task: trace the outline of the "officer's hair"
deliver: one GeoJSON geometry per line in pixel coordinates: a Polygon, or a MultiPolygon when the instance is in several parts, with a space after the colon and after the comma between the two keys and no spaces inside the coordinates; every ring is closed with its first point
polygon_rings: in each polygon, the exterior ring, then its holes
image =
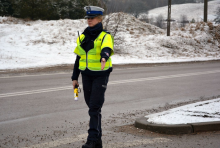
{"type": "Polygon", "coordinates": [[[99,15],[96,17],[102,21],[103,20],[103,16],[101,15],[99,15]]]}

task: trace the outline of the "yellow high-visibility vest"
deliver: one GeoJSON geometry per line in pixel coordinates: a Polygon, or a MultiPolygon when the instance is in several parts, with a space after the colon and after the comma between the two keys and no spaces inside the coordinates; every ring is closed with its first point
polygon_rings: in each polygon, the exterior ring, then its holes
{"type": "Polygon", "coordinates": [[[114,47],[114,41],[112,35],[109,34],[103,31],[102,31],[99,36],[95,39],[94,44],[94,48],[89,50],[86,54],[85,50],[81,47],[81,44],[85,37],[84,33],[79,36],[77,40],[77,46],[74,51],[79,57],[80,55],[79,65],[79,69],[83,71],[87,68],[92,71],[101,71],[101,65],[100,58],[101,60],[101,55],[100,55],[103,48],[107,47],[111,49],[111,53],[108,60],[107,60],[105,65],[104,70],[108,70],[112,65],[111,57],[114,53],[113,45],[114,47]]]}

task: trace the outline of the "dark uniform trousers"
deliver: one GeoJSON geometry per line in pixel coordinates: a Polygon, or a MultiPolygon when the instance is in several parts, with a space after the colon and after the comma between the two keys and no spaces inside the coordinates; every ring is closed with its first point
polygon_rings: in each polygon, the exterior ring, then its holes
{"type": "Polygon", "coordinates": [[[83,74],[82,73],[82,77],[84,94],[85,101],[88,107],[89,107],[89,111],[88,111],[90,118],[89,125],[88,136],[87,140],[96,141],[97,139],[101,139],[102,134],[101,123],[101,109],[103,105],[104,101],[104,97],[107,86],[109,75],[105,76],[90,76],[83,74]]]}

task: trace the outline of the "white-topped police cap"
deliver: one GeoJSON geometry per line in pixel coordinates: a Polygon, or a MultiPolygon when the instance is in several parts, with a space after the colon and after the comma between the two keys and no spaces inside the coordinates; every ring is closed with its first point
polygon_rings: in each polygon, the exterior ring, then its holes
{"type": "Polygon", "coordinates": [[[93,18],[99,15],[103,15],[104,9],[100,7],[94,6],[85,6],[84,9],[86,12],[86,14],[85,18],[93,18]]]}

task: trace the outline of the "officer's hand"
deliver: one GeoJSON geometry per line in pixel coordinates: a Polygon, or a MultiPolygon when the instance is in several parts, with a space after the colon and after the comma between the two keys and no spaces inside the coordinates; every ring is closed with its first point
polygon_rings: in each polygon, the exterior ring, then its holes
{"type": "Polygon", "coordinates": [[[106,62],[105,58],[102,58],[101,63],[101,69],[102,71],[105,67],[106,62]]]}
{"type": "Polygon", "coordinates": [[[79,86],[78,81],[77,80],[73,80],[72,86],[73,84],[73,89],[75,89],[75,85],[79,86]]]}

